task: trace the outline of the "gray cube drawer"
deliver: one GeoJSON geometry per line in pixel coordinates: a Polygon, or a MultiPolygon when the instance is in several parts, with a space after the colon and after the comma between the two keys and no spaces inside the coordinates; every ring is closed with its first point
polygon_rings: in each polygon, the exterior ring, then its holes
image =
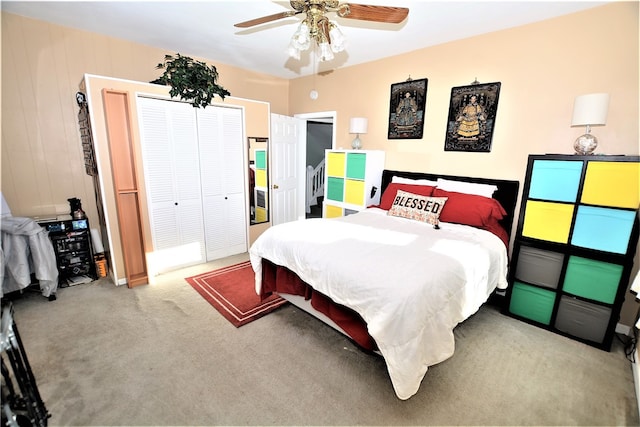
{"type": "Polygon", "coordinates": [[[558,287],[564,256],[563,254],[526,246],[522,246],[520,250],[515,276],[518,280],[552,289],[556,289],[558,287]]]}
{"type": "Polygon", "coordinates": [[[563,295],[560,302],[555,323],[555,327],[562,332],[568,333],[573,336],[598,343],[602,343],[604,339],[612,311],[611,308],[597,305],[564,295],[563,295]]]}

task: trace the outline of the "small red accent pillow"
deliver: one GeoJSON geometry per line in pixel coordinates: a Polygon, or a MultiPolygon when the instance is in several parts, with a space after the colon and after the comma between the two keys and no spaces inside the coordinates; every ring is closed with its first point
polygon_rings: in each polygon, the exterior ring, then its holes
{"type": "Polygon", "coordinates": [[[480,228],[494,226],[496,222],[502,219],[507,213],[496,199],[481,196],[455,192],[446,191],[436,188],[431,195],[434,197],[448,197],[447,202],[443,209],[439,219],[443,222],[448,222],[468,225],[480,228]]]}
{"type": "Polygon", "coordinates": [[[424,185],[417,185],[397,183],[390,183],[387,187],[382,195],[380,204],[374,207],[386,210],[390,210],[396,197],[397,191],[400,190],[408,192],[413,194],[425,196],[431,196],[435,187],[424,185]]]}

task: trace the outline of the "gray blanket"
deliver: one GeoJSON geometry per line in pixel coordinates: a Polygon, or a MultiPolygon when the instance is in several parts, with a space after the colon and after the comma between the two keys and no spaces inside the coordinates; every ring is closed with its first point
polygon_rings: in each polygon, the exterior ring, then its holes
{"type": "Polygon", "coordinates": [[[31,284],[31,274],[34,273],[36,278],[39,282],[40,288],[43,296],[50,297],[56,293],[58,282],[58,273],[54,249],[46,230],[30,218],[8,216],[1,219],[0,225],[2,240],[0,247],[0,281],[2,285],[0,295],[26,288],[31,284]]]}

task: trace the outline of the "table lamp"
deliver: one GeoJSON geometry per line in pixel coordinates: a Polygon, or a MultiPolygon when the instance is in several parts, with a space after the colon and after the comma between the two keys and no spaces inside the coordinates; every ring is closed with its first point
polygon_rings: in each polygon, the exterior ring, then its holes
{"type": "Polygon", "coordinates": [[[602,126],[606,124],[609,101],[609,94],[605,93],[595,93],[591,94],[581,95],[575,98],[571,126],[586,126],[586,133],[577,138],[574,143],[575,154],[588,155],[593,153],[598,144],[597,138],[591,134],[591,126],[602,126]]]}
{"type": "Polygon", "coordinates": [[[350,123],[349,132],[351,134],[356,134],[356,136],[352,142],[352,149],[360,149],[362,146],[361,141],[359,137],[360,134],[366,134],[367,132],[368,121],[367,118],[355,117],[350,119],[350,123]]]}

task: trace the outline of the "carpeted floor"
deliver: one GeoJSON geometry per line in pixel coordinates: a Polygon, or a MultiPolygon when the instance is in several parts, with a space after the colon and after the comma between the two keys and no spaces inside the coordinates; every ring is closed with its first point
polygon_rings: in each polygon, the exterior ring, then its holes
{"type": "Polygon", "coordinates": [[[156,284],[134,288],[116,287],[105,280],[60,290],[57,301],[49,302],[38,294],[28,294],[14,302],[16,323],[21,334],[45,404],[52,415],[49,425],[500,425],[638,425],[639,420],[631,366],[617,340],[611,353],[605,352],[504,316],[494,307],[485,305],[478,313],[456,328],[456,354],[446,361],[429,369],[418,393],[406,402],[396,399],[382,358],[364,353],[343,336],[290,304],[241,328],[235,328],[189,286],[183,278],[247,259],[245,255],[162,276],[156,284]]]}

